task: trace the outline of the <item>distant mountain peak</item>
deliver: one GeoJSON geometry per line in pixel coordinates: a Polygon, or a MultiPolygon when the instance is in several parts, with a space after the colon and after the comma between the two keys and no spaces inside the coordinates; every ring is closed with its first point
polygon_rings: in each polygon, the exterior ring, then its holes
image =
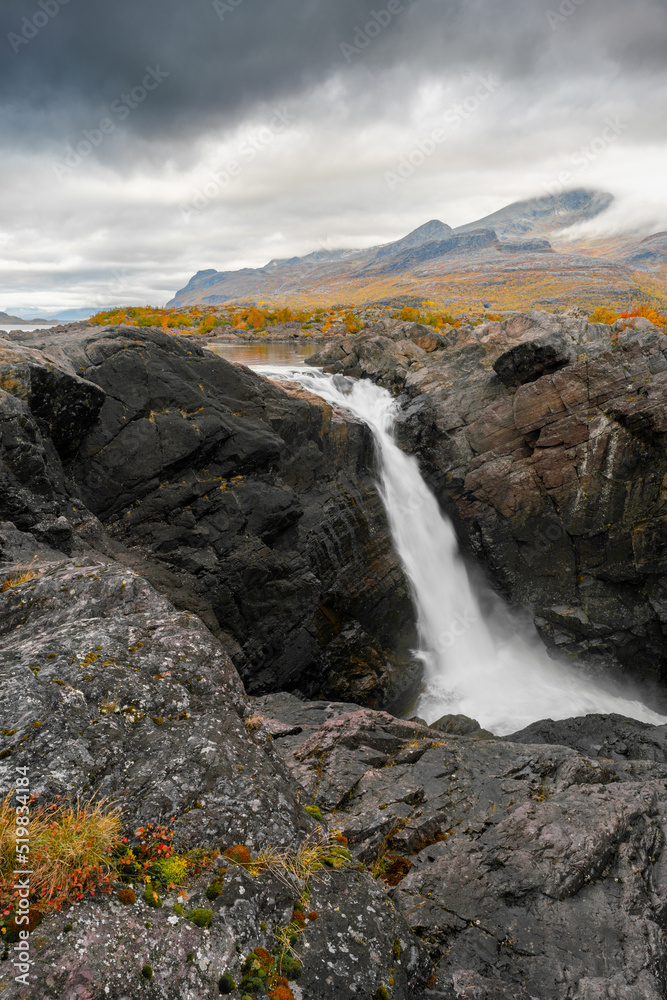
{"type": "Polygon", "coordinates": [[[440,239],[445,237],[453,232],[452,227],[438,220],[431,220],[409,233],[401,242],[411,241],[414,244],[422,242],[429,242],[435,239],[440,239]]]}
{"type": "Polygon", "coordinates": [[[381,258],[398,251],[445,239],[453,234],[452,227],[438,220],[430,220],[409,233],[397,241],[381,246],[378,250],[376,259],[381,258]]]}
{"type": "Polygon", "coordinates": [[[494,228],[501,238],[530,236],[535,237],[544,236],[596,217],[608,208],[614,199],[611,194],[595,190],[578,188],[552,195],[545,195],[513,203],[484,218],[457,228],[455,233],[462,233],[481,228],[494,228]]]}

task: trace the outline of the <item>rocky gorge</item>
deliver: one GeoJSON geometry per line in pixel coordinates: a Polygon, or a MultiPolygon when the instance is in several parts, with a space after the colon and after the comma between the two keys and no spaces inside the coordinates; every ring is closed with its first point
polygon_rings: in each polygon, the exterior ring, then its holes
{"type": "Polygon", "coordinates": [[[576,309],[559,316],[539,311],[438,334],[422,326],[387,322],[329,346],[307,361],[333,372],[371,378],[391,388],[400,397],[399,436],[404,449],[418,456],[427,481],[457,526],[462,545],[486,567],[494,586],[515,604],[531,608],[537,628],[548,645],[565,653],[663,686],[667,669],[665,626],[667,622],[662,555],[667,534],[665,479],[667,337],[643,318],[609,325],[591,322],[576,309]]]}
{"type": "MultiPolygon", "coordinates": [[[[421,680],[410,594],[375,486],[372,441],[366,427],[296,386],[278,386],[191,343],[156,330],[116,327],[13,334],[0,342],[0,558],[6,585],[0,594],[2,740],[0,778],[3,795],[12,791],[17,767],[26,768],[37,803],[99,798],[119,804],[126,837],[152,824],[167,825],[178,852],[213,850],[216,875],[194,871],[187,885],[189,915],[176,889],[165,888],[159,908],[139,893],[129,906],[115,890],[46,914],[32,932],[31,992],[15,982],[9,943],[0,968],[1,996],[84,1000],[264,995],[247,969],[271,962],[276,940],[291,926],[299,978],[274,988],[272,1000],[423,999],[657,1000],[667,994],[667,729],[608,715],[539,724],[500,740],[459,718],[433,724],[405,720],[421,680]],[[224,851],[242,844],[253,859],[265,852],[293,858],[305,844],[323,845],[309,870],[226,862],[224,851]]],[[[441,335],[424,327],[391,321],[331,344],[314,361],[330,370],[391,386],[401,401],[400,442],[416,455],[468,551],[479,558],[499,591],[531,611],[545,640],[564,654],[661,686],[665,675],[662,575],[666,338],[654,328],[612,329],[579,316],[533,313],[441,335]]]]}

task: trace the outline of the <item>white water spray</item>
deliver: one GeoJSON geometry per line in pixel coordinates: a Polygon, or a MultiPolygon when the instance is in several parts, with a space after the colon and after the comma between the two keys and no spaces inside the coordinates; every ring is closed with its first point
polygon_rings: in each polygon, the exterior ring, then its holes
{"type": "Polygon", "coordinates": [[[415,711],[429,723],[446,714],[464,714],[478,720],[482,726],[499,735],[513,733],[538,720],[549,718],[555,720],[597,713],[615,713],[658,725],[667,721],[640,702],[603,689],[568,665],[549,658],[536,633],[525,627],[520,634],[494,622],[494,616],[484,616],[460,555],[454,530],[422,478],[416,460],[401,451],[391,435],[397,407],[389,392],[369,381],[329,375],[313,370],[261,367],[262,373],[274,378],[291,379],[332,404],[349,411],[371,428],[378,447],[381,477],[380,488],[396,549],[409,579],[416,608],[420,645],[418,654],[425,664],[425,687],[415,711]]]}

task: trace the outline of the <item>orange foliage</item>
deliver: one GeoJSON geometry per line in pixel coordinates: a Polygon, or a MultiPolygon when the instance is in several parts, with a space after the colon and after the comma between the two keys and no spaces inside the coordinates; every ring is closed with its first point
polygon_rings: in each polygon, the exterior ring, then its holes
{"type": "MultiPolygon", "coordinates": [[[[41,913],[60,909],[63,905],[82,899],[87,895],[95,895],[96,891],[111,893],[115,870],[112,852],[121,843],[119,814],[100,803],[88,804],[39,806],[25,805],[21,808],[29,808],[30,880],[30,903],[41,913]]],[[[11,916],[16,902],[15,880],[17,811],[8,795],[0,804],[0,915],[11,916]]]]}
{"type": "Polygon", "coordinates": [[[254,307],[249,310],[246,322],[255,330],[263,329],[266,325],[266,313],[254,307]]]}
{"type": "Polygon", "coordinates": [[[268,995],[270,1000],[295,1000],[294,994],[289,987],[279,986],[272,990],[268,995]]]}
{"type": "Polygon", "coordinates": [[[439,331],[448,325],[457,328],[461,325],[461,322],[448,313],[438,311],[434,302],[426,301],[422,305],[422,309],[406,306],[401,309],[396,317],[406,322],[413,322],[432,327],[439,331]]]}
{"type": "Polygon", "coordinates": [[[621,319],[645,318],[655,326],[663,329],[667,327],[667,315],[659,313],[657,310],[647,305],[625,312],[621,313],[621,319]]]}
{"type": "Polygon", "coordinates": [[[230,860],[242,866],[251,864],[252,860],[252,856],[250,850],[244,845],[235,845],[224,850],[224,856],[230,860]]]}
{"type": "Polygon", "coordinates": [[[354,334],[360,332],[363,328],[363,324],[360,319],[351,312],[349,312],[344,318],[344,324],[349,333],[354,334]]]}

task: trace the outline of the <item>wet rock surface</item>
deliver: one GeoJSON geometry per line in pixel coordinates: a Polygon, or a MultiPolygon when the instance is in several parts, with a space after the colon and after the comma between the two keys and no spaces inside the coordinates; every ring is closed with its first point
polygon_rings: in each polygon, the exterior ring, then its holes
{"type": "MultiPolygon", "coordinates": [[[[425,996],[557,1000],[625,997],[657,1000],[665,995],[667,976],[664,915],[667,902],[667,785],[667,766],[639,755],[630,743],[627,755],[616,760],[585,755],[571,748],[451,736],[380,713],[339,704],[299,703],[288,695],[270,695],[253,701],[254,709],[285,728],[273,741],[279,754],[328,819],[348,836],[351,850],[383,879],[396,906],[427,948],[437,970],[425,996]]],[[[552,725],[594,731],[596,726],[632,731],[632,720],[591,717],[552,725]]],[[[661,728],[646,727],[645,739],[659,743],[664,737],[661,728]]]]}
{"type": "Polygon", "coordinates": [[[10,334],[0,345],[0,518],[67,554],[86,544],[142,573],[182,609],[199,614],[226,646],[250,691],[290,688],[311,694],[322,692],[379,707],[398,705],[412,696],[422,671],[410,652],[415,643],[413,614],[407,586],[390,540],[386,519],[374,482],[371,438],[363,425],[342,419],[320,400],[294,387],[288,391],[189,342],[156,330],[123,327],[95,328],[80,326],[67,331],[10,334]]]}
{"type": "Polygon", "coordinates": [[[667,430],[667,338],[643,319],[609,325],[591,323],[575,308],[559,316],[542,312],[521,313],[505,320],[445,331],[445,344],[432,351],[421,348],[415,325],[388,320],[344,341],[333,343],[307,361],[343,375],[371,377],[400,396],[399,439],[405,449],[419,458],[422,471],[446,511],[453,517],[464,549],[483,562],[495,586],[514,603],[531,608],[542,638],[560,653],[661,683],[667,676],[667,601],[665,597],[663,554],[667,536],[665,434],[667,430]]]}

